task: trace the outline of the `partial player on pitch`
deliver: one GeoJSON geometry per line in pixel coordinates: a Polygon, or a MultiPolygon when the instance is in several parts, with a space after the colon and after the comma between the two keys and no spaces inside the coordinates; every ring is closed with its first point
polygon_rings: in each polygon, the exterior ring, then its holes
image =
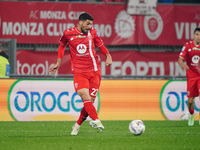
{"type": "MultiPolygon", "coordinates": [[[[194,31],[194,39],[192,40],[187,42],[183,47],[181,52],[179,56],[178,62],[182,69],[186,70],[187,84],[187,93],[188,101],[189,117],[188,124],[189,126],[193,126],[194,124],[194,115],[195,117],[194,108],[194,98],[199,96],[200,94],[200,28],[196,28],[194,31]],[[186,65],[184,62],[184,59],[186,61],[186,65]]],[[[199,123],[200,125],[200,121],[199,119],[199,123]]]]}

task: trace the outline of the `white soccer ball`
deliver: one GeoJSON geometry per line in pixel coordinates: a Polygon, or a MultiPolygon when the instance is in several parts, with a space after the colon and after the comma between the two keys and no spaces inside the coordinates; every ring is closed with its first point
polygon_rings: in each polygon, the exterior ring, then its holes
{"type": "Polygon", "coordinates": [[[135,135],[140,135],[145,131],[145,127],[144,123],[140,120],[134,120],[130,122],[129,127],[130,132],[135,135]]]}

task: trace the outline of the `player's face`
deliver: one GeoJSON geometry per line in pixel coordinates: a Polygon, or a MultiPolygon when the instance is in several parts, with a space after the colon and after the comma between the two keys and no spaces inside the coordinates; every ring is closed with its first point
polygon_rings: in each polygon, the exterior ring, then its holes
{"type": "Polygon", "coordinates": [[[198,45],[200,45],[200,32],[198,31],[197,30],[194,34],[194,43],[198,45]]]}
{"type": "Polygon", "coordinates": [[[88,33],[88,32],[91,28],[93,24],[93,21],[89,20],[85,20],[87,21],[81,21],[80,28],[83,33],[88,33]]]}

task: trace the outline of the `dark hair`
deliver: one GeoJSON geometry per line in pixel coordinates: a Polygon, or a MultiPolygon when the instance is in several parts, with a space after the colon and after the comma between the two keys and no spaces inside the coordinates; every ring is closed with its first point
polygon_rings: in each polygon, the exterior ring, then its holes
{"type": "Polygon", "coordinates": [[[194,30],[194,34],[197,30],[198,31],[200,32],[200,27],[198,27],[194,30]]]}
{"type": "Polygon", "coordinates": [[[2,44],[0,42],[0,49],[2,49],[2,44]]]}
{"type": "Polygon", "coordinates": [[[94,20],[92,16],[90,14],[86,13],[82,13],[79,17],[79,22],[81,20],[82,21],[89,20],[93,21],[94,20]]]}

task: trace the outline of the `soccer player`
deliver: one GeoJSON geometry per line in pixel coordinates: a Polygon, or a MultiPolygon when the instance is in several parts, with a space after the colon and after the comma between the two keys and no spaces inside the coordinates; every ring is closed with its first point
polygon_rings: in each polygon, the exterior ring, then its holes
{"type": "Polygon", "coordinates": [[[83,102],[83,107],[80,113],[79,118],[75,124],[72,128],[71,135],[77,135],[79,131],[80,125],[85,121],[88,116],[93,120],[89,122],[91,127],[96,128],[101,131],[105,128],[104,127],[99,119],[95,108],[93,104],[98,92],[101,80],[100,64],[95,49],[96,45],[106,57],[106,66],[110,66],[112,63],[112,58],[109,52],[106,47],[105,47],[101,38],[93,26],[92,28],[94,18],[90,14],[86,13],[82,13],[79,17],[79,21],[77,27],[70,28],[65,30],[62,35],[60,39],[60,44],[58,48],[58,56],[56,64],[49,68],[50,73],[54,75],[56,71],[59,67],[65,51],[66,44],[69,44],[70,53],[71,67],[72,72],[74,76],[74,86],[75,90],[81,98],[83,102]]]}
{"type": "MultiPolygon", "coordinates": [[[[194,98],[198,96],[199,96],[200,90],[200,28],[196,28],[194,31],[194,39],[186,43],[183,47],[181,52],[179,56],[178,62],[182,69],[186,70],[187,84],[187,91],[188,103],[189,115],[188,126],[193,126],[194,124],[194,115],[195,117],[194,110],[194,98]],[[186,64],[184,64],[184,63],[184,58],[186,62],[186,64]]],[[[200,125],[200,121],[199,119],[199,123],[200,125]]]]}

